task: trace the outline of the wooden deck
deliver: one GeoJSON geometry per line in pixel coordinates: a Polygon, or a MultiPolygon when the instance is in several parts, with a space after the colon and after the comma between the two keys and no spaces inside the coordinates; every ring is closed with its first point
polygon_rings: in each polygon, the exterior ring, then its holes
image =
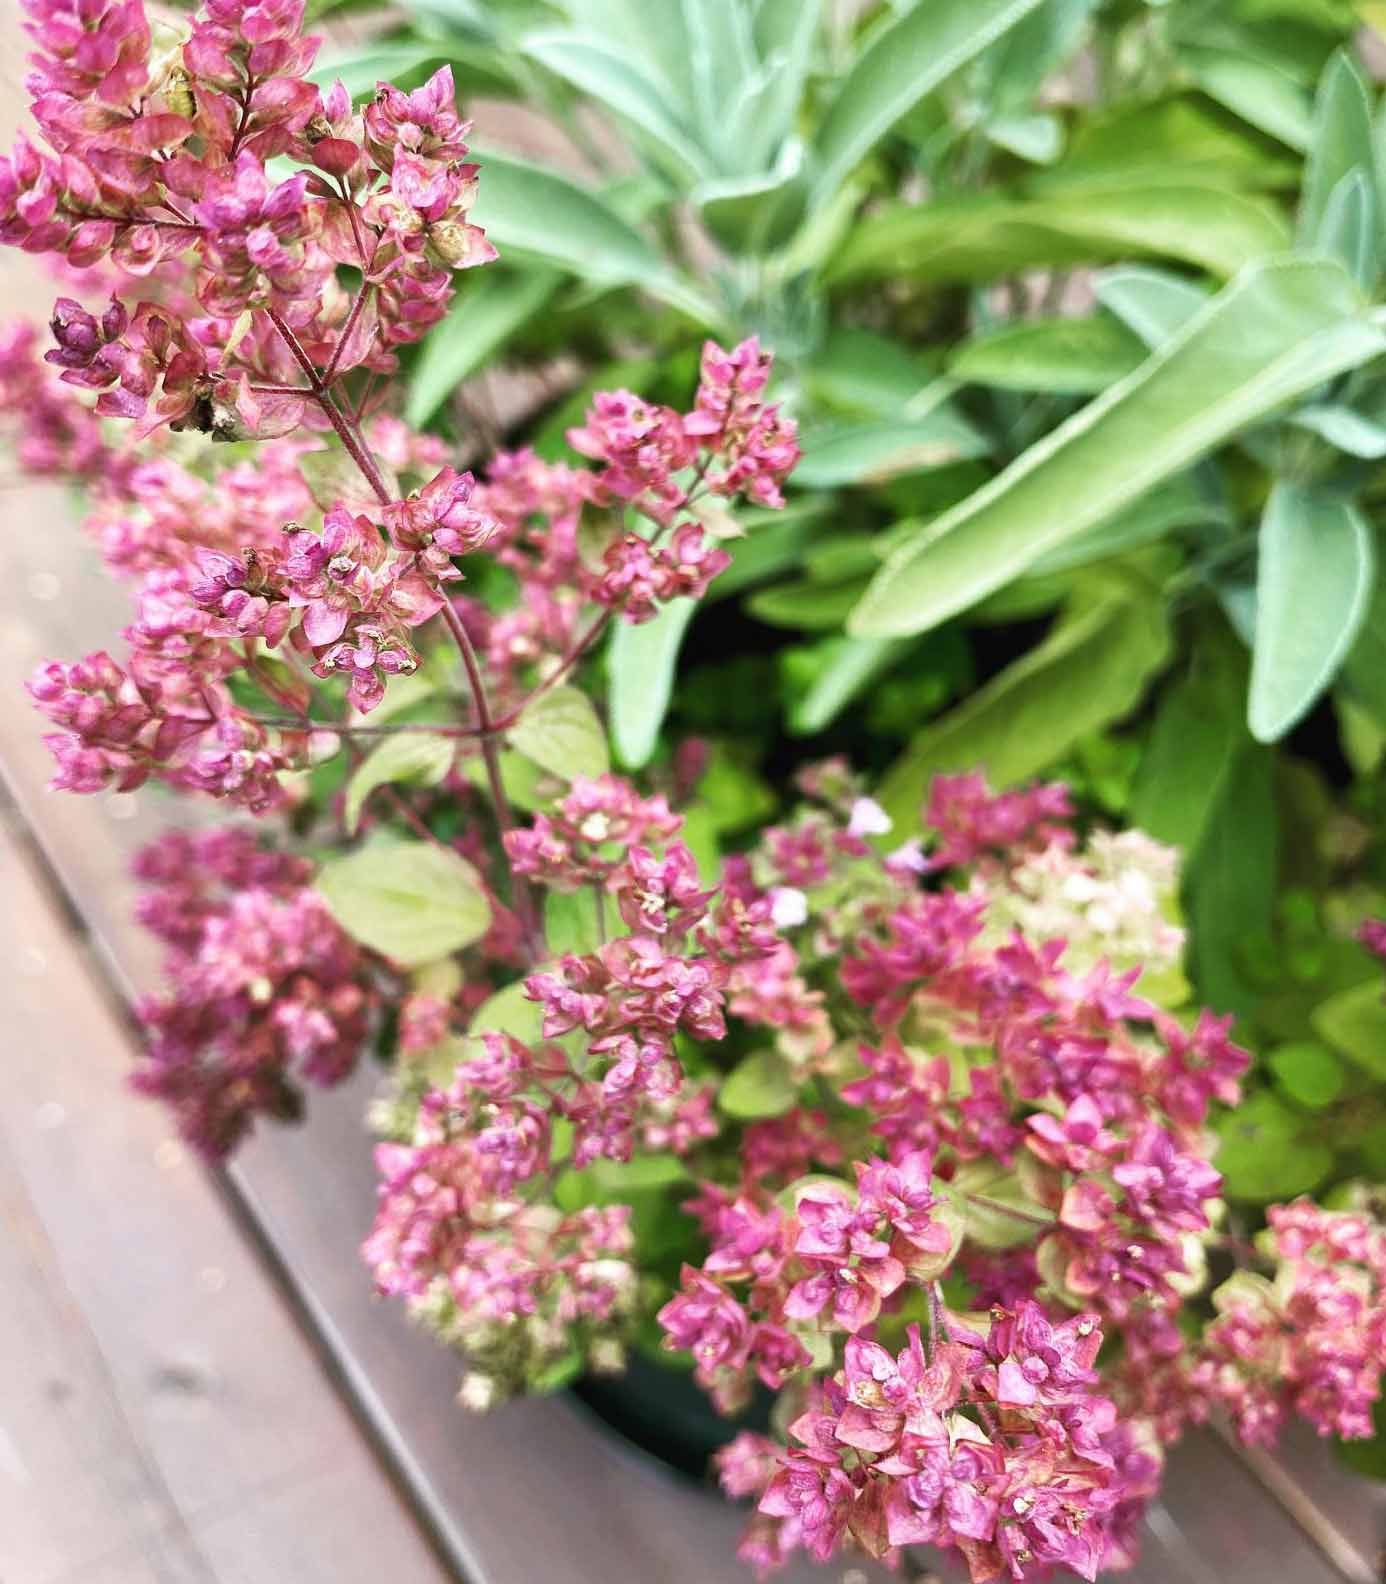
{"type": "MultiPolygon", "coordinates": [[[[76,529],[77,507],[61,489],[21,487],[0,494],[0,949],[4,1018],[0,1105],[0,1584],[440,1584],[529,1584],[538,1578],[561,1584],[743,1584],[733,1552],[741,1515],[618,1442],[567,1399],[522,1403],[479,1421],[453,1404],[459,1366],[390,1306],[375,1302],[355,1250],[372,1214],[373,1175],[362,1117],[371,1075],[313,1101],[306,1128],[261,1132],[226,1174],[201,1168],[170,1135],[161,1110],[131,1096],[122,1083],[134,1039],[124,1010],[134,989],[153,984],[155,948],[129,924],[128,854],[139,841],[183,810],[153,791],[89,799],[45,792],[50,764],[21,683],[40,657],[71,657],[114,640],[128,609],[76,529]]],[[[1372,1584],[1384,1517],[1380,1492],[1344,1479],[1312,1438],[1255,1467],[1210,1435],[1177,1450],[1134,1584],[1372,1584]]],[[[14,256],[0,259],[5,310],[45,314],[52,290],[14,256]]],[[[13,125],[20,73],[9,17],[0,22],[0,120],[13,125]]],[[[880,1574],[850,1566],[792,1570],[789,1584],[835,1579],[867,1584],[880,1574]]]]}

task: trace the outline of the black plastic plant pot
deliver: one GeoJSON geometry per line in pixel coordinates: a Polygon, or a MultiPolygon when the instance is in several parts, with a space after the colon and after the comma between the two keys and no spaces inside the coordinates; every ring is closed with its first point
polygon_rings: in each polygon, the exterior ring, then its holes
{"type": "Polygon", "coordinates": [[[625,1373],[615,1376],[588,1375],[577,1382],[570,1391],[588,1410],[624,1439],[678,1472],[701,1482],[707,1479],[711,1457],[743,1429],[768,1430],[772,1397],[759,1389],[746,1413],[733,1420],[720,1416],[689,1373],[665,1368],[633,1352],[625,1373]]]}

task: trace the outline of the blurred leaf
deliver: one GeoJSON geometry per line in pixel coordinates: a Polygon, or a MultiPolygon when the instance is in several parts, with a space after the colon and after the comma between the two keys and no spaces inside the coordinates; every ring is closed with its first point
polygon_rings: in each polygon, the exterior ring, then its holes
{"type": "Polygon", "coordinates": [[[1331,683],[1359,631],[1368,608],[1375,571],[1371,529],[1350,503],[1281,482],[1272,489],[1260,527],[1255,641],[1247,717],[1253,735],[1261,742],[1274,742],[1301,720],[1331,683]]]}
{"type": "Polygon", "coordinates": [[[628,769],[637,769],[648,763],[654,751],[671,696],[678,655],[688,625],[697,607],[697,600],[682,598],[669,601],[651,621],[636,625],[617,620],[607,650],[610,682],[609,706],[613,744],[618,761],[628,769]]]}
{"type": "Polygon", "coordinates": [[[493,267],[484,271],[474,286],[470,281],[455,300],[446,318],[428,333],[410,375],[405,413],[406,421],[417,428],[426,424],[455,387],[489,360],[508,339],[537,315],[556,290],[561,276],[540,266],[520,273],[493,267]]]}
{"type": "Polygon", "coordinates": [[[772,170],[747,176],[713,178],[700,183],[690,196],[712,235],[723,246],[734,253],[765,254],[784,245],[797,229],[805,212],[808,189],[803,163],[804,145],[795,137],[784,143],[780,158],[772,170]]]}
{"type": "Polygon", "coordinates": [[[1023,159],[1036,164],[1049,164],[1058,158],[1063,146],[1063,122],[1054,113],[1038,113],[1029,115],[1005,117],[988,122],[984,128],[990,141],[1023,159]]]}
{"type": "Polygon", "coordinates": [[[944,80],[1038,6],[1041,0],[919,0],[901,16],[876,31],[840,82],[818,128],[816,144],[819,163],[818,194],[834,192],[857,163],[896,122],[944,80]]]}
{"type": "Polygon", "coordinates": [[[1340,1061],[1324,1046],[1310,1040],[1277,1046],[1268,1053],[1267,1061],[1280,1086],[1290,1098],[1311,1109],[1319,1109],[1332,1103],[1342,1092],[1344,1076],[1340,1061]]]}
{"type": "Polygon", "coordinates": [[[456,751],[456,741],[446,736],[423,733],[402,733],[387,738],[371,751],[356,769],[347,784],[343,810],[343,820],[349,834],[355,834],[366,802],[376,789],[385,784],[408,783],[432,786],[442,781],[451,767],[456,751]]]}
{"type": "Polygon", "coordinates": [[[1261,992],[1247,977],[1244,954],[1247,940],[1270,933],[1277,875],[1279,830],[1272,775],[1274,756],[1266,749],[1249,742],[1237,752],[1220,784],[1220,793],[1205,823],[1196,863],[1186,876],[1191,932],[1192,975],[1200,998],[1218,1012],[1247,1017],[1257,1008],[1261,992]]]}
{"type": "MultiPolygon", "coordinates": [[[[514,807],[528,811],[537,810],[544,801],[538,790],[544,775],[538,765],[517,752],[505,751],[500,754],[500,765],[502,786],[508,802],[514,807]]],[[[478,789],[489,794],[489,775],[481,756],[477,755],[466,760],[462,766],[463,775],[478,789]]]]}
{"type": "Polygon", "coordinates": [[[1286,421],[1295,427],[1313,433],[1345,454],[1359,458],[1376,459],[1386,454],[1386,427],[1345,406],[1327,403],[1298,408],[1286,421]]]}
{"type": "Polygon", "coordinates": [[[831,504],[825,497],[793,502],[781,513],[765,513],[766,520],[759,520],[758,514],[742,514],[740,519],[747,528],[747,538],[726,541],[723,547],[732,556],[732,564],[713,581],[706,598],[710,603],[738,593],[799,563],[814,526],[831,504]]]}
{"type": "Polygon", "coordinates": [[[780,585],[755,593],[746,600],[746,608],[756,618],[772,626],[815,631],[840,628],[865,591],[865,577],[835,585],[825,585],[809,580],[780,585]]]}
{"type": "Polygon", "coordinates": [[[1242,716],[1246,671],[1244,655],[1229,633],[1222,641],[1199,643],[1189,673],[1164,693],[1149,736],[1134,787],[1130,812],[1132,823],[1159,840],[1179,847],[1191,861],[1199,848],[1245,734],[1242,716]]]}
{"type": "Polygon", "coordinates": [[[468,1027],[469,1035],[476,1036],[486,1032],[507,1034],[525,1044],[535,1044],[542,1038],[543,1006],[525,995],[524,980],[517,980],[493,994],[474,1012],[468,1027]]]}
{"type": "Polygon", "coordinates": [[[1213,524],[1229,524],[1228,510],[1207,499],[1190,470],[1165,481],[1107,520],[1041,557],[1029,571],[1034,576],[1064,572],[1167,537],[1176,529],[1213,524]]]}
{"type": "Polygon", "coordinates": [[[432,961],[479,940],[491,925],[491,909],[479,876],[470,864],[453,851],[421,842],[389,841],[370,844],[354,852],[329,858],[318,871],[314,884],[336,921],[357,941],[406,966],[432,961]]]}
{"type": "Polygon", "coordinates": [[[1318,1036],[1378,1080],[1386,1080],[1386,996],[1379,976],[1374,976],[1364,983],[1339,992],[1320,1004],[1311,1016],[1311,1023],[1318,1036]]]}
{"type": "Polygon", "coordinates": [[[724,1078],[717,1095],[718,1108],[731,1117],[748,1120],[780,1115],[792,1109],[798,1098],[798,1086],[786,1061],[776,1050],[765,1050],[746,1057],[724,1078]]]}
{"type": "Polygon", "coordinates": [[[838,325],[830,329],[825,345],[805,364],[804,381],[822,403],[842,409],[882,417],[898,417],[902,407],[918,396],[933,379],[933,370],[910,349],[891,338],[864,329],[838,325]]]}
{"type": "Polygon", "coordinates": [[[792,483],[799,488],[824,489],[851,483],[875,484],[899,475],[938,467],[962,458],[986,455],[990,448],[987,439],[952,405],[938,407],[926,417],[910,422],[884,420],[809,431],[803,438],[804,457],[795,470],[792,483]]]}
{"type": "Polygon", "coordinates": [[[686,180],[707,172],[708,162],[692,128],[657,77],[650,77],[638,55],[627,50],[624,38],[576,29],[547,29],[530,34],[521,41],[524,52],[654,140],[672,168],[686,180]]]}
{"type": "Polygon", "coordinates": [[[1228,1197],[1258,1203],[1286,1200],[1315,1189],[1333,1168],[1333,1150],[1307,1136],[1301,1119],[1272,1094],[1264,1091],[1253,1094],[1238,1107],[1219,1120],[1222,1143],[1213,1160],[1224,1176],[1224,1191],[1228,1197]]]}
{"type": "Polygon", "coordinates": [[[326,89],[339,78],[354,101],[373,94],[380,82],[407,83],[445,64],[452,67],[459,95],[491,94],[509,97],[519,87],[501,51],[451,36],[446,39],[411,39],[371,44],[361,50],[328,53],[309,74],[309,80],[326,89]]]}
{"type": "Polygon", "coordinates": [[[1171,259],[1190,263],[1219,276],[1230,276],[1247,263],[1284,250],[1290,237],[1276,210],[1261,199],[1182,182],[1174,172],[1159,183],[1092,188],[1022,200],[991,193],[937,199],[922,205],[891,203],[860,220],[825,272],[829,282],[898,278],[922,283],[987,282],[1032,269],[1069,267],[1138,258],[1171,259]]]}
{"type": "Polygon", "coordinates": [[[1211,295],[1208,289],[1170,271],[1140,266],[1119,266],[1102,272],[1095,277],[1094,286],[1098,301],[1125,324],[1150,347],[1154,348],[1170,338],[1208,302],[1211,295]]]}
{"type": "Polygon", "coordinates": [[[1312,132],[1312,112],[1309,97],[1291,75],[1272,64],[1227,51],[1211,49],[1185,49],[1180,56],[1204,92],[1256,128],[1302,154],[1309,148],[1312,132]]]}
{"type": "Polygon", "coordinates": [[[1373,285],[1378,274],[1379,230],[1375,189],[1364,172],[1355,169],[1343,177],[1332,191],[1312,243],[1314,250],[1338,258],[1361,287],[1367,289],[1373,285]]]}
{"type": "Polygon", "coordinates": [[[470,219],[483,227],[502,255],[509,248],[546,263],[560,266],[599,286],[634,284],[704,322],[716,323],[716,311],[703,301],[691,285],[677,278],[655,248],[599,195],[550,170],[486,148],[480,155],[483,173],[470,219]]]}
{"type": "Polygon", "coordinates": [[[917,734],[883,781],[877,796],[899,826],[909,828],[935,774],[983,768],[994,787],[1005,788],[1027,779],[1062,758],[1080,738],[1131,711],[1150,677],[1165,661],[1170,643],[1164,608],[1147,584],[1132,578],[1094,576],[1083,595],[1041,644],[991,679],[955,709],[917,734]]]}
{"type": "Polygon", "coordinates": [[[980,92],[993,116],[1015,115],[1030,109],[1036,93],[1047,77],[1077,49],[1098,0],[1043,0],[1042,4],[1013,26],[979,59],[977,74],[983,81],[980,92]]]}
{"type": "Polygon", "coordinates": [[[1029,184],[1031,192],[1047,194],[1072,193],[1083,187],[1161,187],[1172,181],[1228,190],[1257,191],[1278,189],[1298,177],[1298,160],[1273,158],[1260,135],[1231,123],[1227,116],[1192,94],[1151,101],[1131,94],[1078,123],[1065,158],[1050,170],[1036,175],[1029,184]]]}
{"type": "Polygon", "coordinates": [[[1354,286],[1338,266],[1326,262],[1294,260],[1260,265],[1233,283],[1140,367],[1028,450],[990,483],[891,553],[848,626],[858,636],[897,636],[926,630],[1010,581],[1044,554],[1103,520],[1255,419],[1383,350],[1386,336],[1361,316],[1354,286]]]}
{"type": "Polygon", "coordinates": [[[571,782],[576,777],[595,778],[608,772],[610,765],[605,732],[590,698],[576,687],[561,684],[533,697],[507,734],[513,746],[522,755],[549,772],[571,782]]]}
{"type": "Polygon", "coordinates": [[[1377,186],[1371,105],[1365,82],[1348,53],[1340,50],[1330,61],[1321,78],[1315,101],[1312,137],[1304,176],[1299,225],[1300,241],[1312,244],[1320,235],[1333,191],[1343,179],[1355,170],[1377,186]]]}
{"type": "Polygon", "coordinates": [[[725,745],[718,745],[697,785],[696,793],[697,805],[706,811],[717,834],[735,833],[762,822],[776,810],[778,800],[775,791],[766,780],[725,745]]]}
{"type": "Polygon", "coordinates": [[[570,952],[583,955],[596,951],[602,942],[597,899],[590,887],[573,892],[548,891],[544,901],[544,937],[551,956],[558,957],[570,952]]]}
{"type": "Polygon", "coordinates": [[[950,362],[949,373],[955,380],[1006,389],[1067,394],[1096,394],[1137,367],[1144,359],[1145,347],[1141,339],[1110,314],[1098,314],[1080,318],[1056,318],[1017,322],[977,335],[962,343],[950,362]]]}
{"type": "Polygon", "coordinates": [[[794,704],[789,717],[789,730],[796,734],[812,734],[829,725],[853,699],[895,663],[910,647],[910,640],[882,639],[857,639],[841,637],[829,641],[831,648],[829,656],[806,695],[794,704]]]}

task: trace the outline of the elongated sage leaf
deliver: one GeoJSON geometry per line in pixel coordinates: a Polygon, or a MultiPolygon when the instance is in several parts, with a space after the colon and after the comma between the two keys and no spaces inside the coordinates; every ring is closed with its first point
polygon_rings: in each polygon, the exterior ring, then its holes
{"type": "Polygon", "coordinates": [[[1340,50],[1329,62],[1321,78],[1315,102],[1312,135],[1305,175],[1299,225],[1300,240],[1311,244],[1319,234],[1333,192],[1341,180],[1356,169],[1376,186],[1376,157],[1374,151],[1371,104],[1365,82],[1349,55],[1340,50]]]}
{"type": "Polygon", "coordinates": [[[1097,524],[1243,427],[1319,384],[1385,350],[1386,334],[1364,319],[1352,280],[1334,263],[1316,260],[1285,260],[1254,267],[1220,294],[1136,370],[1032,447],[989,483],[892,551],[848,624],[857,636],[902,636],[927,630],[1003,586],[1047,552],[1097,524]]]}
{"type": "Polygon", "coordinates": [[[1041,644],[998,674],[962,704],[918,733],[885,777],[877,796],[900,829],[912,825],[934,775],[982,768],[994,787],[1007,787],[1032,776],[1062,757],[1080,737],[1130,712],[1169,651],[1166,613],[1154,590],[1142,579],[1090,575],[1085,595],[1041,644]]]}
{"type": "Polygon", "coordinates": [[[978,335],[961,345],[948,367],[953,379],[1005,389],[1094,395],[1133,370],[1145,358],[1144,341],[1112,315],[1101,314],[1084,317],[1044,319],[1015,323],[978,335]]]}
{"type": "Polygon", "coordinates": [[[521,43],[526,53],[653,139],[684,177],[705,173],[709,164],[690,126],[683,121],[658,77],[651,78],[639,56],[628,52],[620,41],[580,30],[552,29],[529,34],[521,43]]]}
{"type": "Polygon", "coordinates": [[[717,315],[689,283],[678,278],[650,242],[597,194],[552,171],[488,149],[481,152],[483,174],[471,216],[503,254],[511,248],[537,260],[561,266],[597,286],[635,284],[711,324],[717,315]]]}
{"type": "Polygon", "coordinates": [[[329,859],[319,871],[314,884],[338,923],[358,941],[406,966],[430,962],[478,940],[490,926],[491,909],[477,871],[454,851],[420,842],[390,841],[368,845],[357,851],[329,859]]]}
{"type": "Polygon", "coordinates": [[[820,126],[816,145],[820,161],[819,192],[830,192],[886,131],[934,88],[1040,5],[1040,0],[919,0],[911,9],[876,34],[846,74],[820,126]]]}
{"type": "Polygon", "coordinates": [[[608,664],[610,679],[610,713],[613,744],[618,760],[629,769],[639,768],[650,761],[670,701],[679,648],[698,602],[689,598],[670,601],[652,621],[635,626],[619,622],[612,633],[608,664]]]}
{"type": "Polygon", "coordinates": [[[1367,611],[1375,570],[1371,529],[1355,507],[1344,501],[1280,482],[1271,493],[1260,526],[1255,643],[1248,706],[1248,724],[1258,741],[1274,742],[1302,719],[1333,679],[1356,638],[1367,611]]]}
{"type": "Polygon", "coordinates": [[[893,204],[858,222],[825,270],[830,281],[902,278],[925,283],[987,282],[1039,267],[1064,267],[1134,259],[1169,259],[1193,264],[1228,278],[1244,265],[1285,249],[1290,234],[1274,207],[1262,199],[1165,177],[1155,181],[1047,192],[1041,198],[1017,199],[998,194],[971,195],[915,205],[893,204]]]}
{"type": "Polygon", "coordinates": [[[882,482],[898,475],[939,467],[962,459],[987,455],[990,443],[952,404],[938,407],[926,417],[911,421],[889,420],[839,425],[808,432],[803,441],[804,456],[795,471],[794,484],[809,488],[829,488],[843,484],[882,482]]]}
{"type": "Polygon", "coordinates": [[[478,283],[460,293],[446,318],[429,333],[410,377],[406,415],[409,424],[420,427],[430,419],[453,389],[484,363],[511,335],[539,312],[558,287],[560,276],[551,270],[539,266],[517,273],[487,269],[478,283]]]}
{"type": "Polygon", "coordinates": [[[792,709],[789,724],[793,733],[808,734],[821,730],[835,719],[847,705],[878,677],[891,667],[910,646],[909,640],[843,638],[832,642],[837,646],[834,653],[807,693],[792,709]]]}

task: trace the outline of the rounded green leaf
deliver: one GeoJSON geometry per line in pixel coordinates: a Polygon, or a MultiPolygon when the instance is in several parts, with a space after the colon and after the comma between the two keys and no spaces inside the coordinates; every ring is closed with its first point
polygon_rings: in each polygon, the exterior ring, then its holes
{"type": "Polygon", "coordinates": [[[797,1102],[798,1086],[785,1059],[772,1049],[745,1057],[724,1079],[717,1096],[719,1108],[729,1116],[748,1120],[777,1116],[789,1111],[797,1102]]]}
{"type": "Polygon", "coordinates": [[[1271,493],[1260,524],[1255,639],[1247,718],[1252,734],[1261,742],[1275,742],[1307,714],[1337,673],[1366,617],[1376,571],[1371,527],[1351,503],[1280,482],[1271,493]]]}
{"type": "Polygon", "coordinates": [[[1333,1102],[1342,1091],[1344,1080],[1342,1065],[1330,1049],[1311,1040],[1282,1044],[1268,1053],[1267,1061],[1281,1088],[1291,1098],[1312,1109],[1319,1109],[1333,1102]]]}
{"type": "Polygon", "coordinates": [[[1318,1036],[1373,1076],[1386,1081],[1386,1002],[1380,980],[1376,978],[1338,993],[1321,1003],[1311,1015],[1311,1025],[1318,1036]]]}
{"type": "Polygon", "coordinates": [[[558,686],[536,696],[508,732],[514,749],[539,767],[570,781],[576,777],[597,778],[610,769],[605,732],[589,697],[574,686],[558,686]]]}
{"type": "Polygon", "coordinates": [[[456,751],[455,740],[445,736],[419,732],[400,734],[386,738],[357,767],[347,784],[342,817],[349,833],[356,833],[366,801],[377,788],[385,784],[404,783],[432,786],[442,781],[451,767],[456,751]]]}
{"type": "Polygon", "coordinates": [[[1331,1148],[1307,1135],[1305,1121],[1269,1092],[1256,1093],[1218,1124],[1222,1142],[1213,1163],[1224,1175],[1224,1190],[1229,1197],[1260,1203],[1285,1200],[1314,1189],[1331,1171],[1334,1159],[1331,1148]]]}
{"type": "Polygon", "coordinates": [[[316,888],[339,924],[359,942],[406,966],[428,962],[467,946],[485,934],[491,923],[491,908],[479,876],[469,863],[453,851],[420,842],[390,842],[375,843],[352,853],[329,859],[317,873],[316,888]]]}

